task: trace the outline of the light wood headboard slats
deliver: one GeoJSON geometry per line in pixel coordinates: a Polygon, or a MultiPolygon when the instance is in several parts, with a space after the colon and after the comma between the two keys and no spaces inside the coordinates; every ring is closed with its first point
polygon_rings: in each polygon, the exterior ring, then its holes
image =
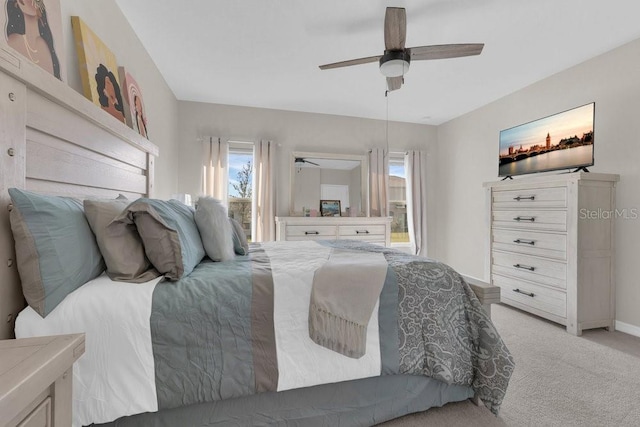
{"type": "Polygon", "coordinates": [[[145,161],[145,167],[133,166],[129,163],[125,163],[120,160],[114,159],[103,154],[88,149],[65,140],[59,139],[58,137],[41,132],[37,129],[27,128],[27,144],[32,143],[45,146],[58,151],[75,155],[100,162],[110,166],[134,173],[141,174],[145,174],[146,165],[145,161]]]}
{"type": "Polygon", "coordinates": [[[112,158],[120,160],[142,169],[146,169],[146,153],[89,122],[80,119],[71,111],[65,109],[36,93],[28,92],[27,99],[29,107],[27,113],[27,126],[55,136],[60,139],[65,140],[112,158]],[[60,126],[61,123],[71,123],[75,126],[60,126]]]}
{"type": "Polygon", "coordinates": [[[27,178],[25,188],[26,190],[48,195],[66,197],[71,197],[79,199],[115,199],[121,194],[131,200],[147,196],[143,193],[134,193],[120,190],[97,188],[89,188],[85,186],[32,179],[27,178]]]}
{"type": "Polygon", "coordinates": [[[112,165],[52,148],[32,141],[27,141],[26,178],[35,179],[109,189],[120,190],[135,193],[146,193],[147,177],[139,172],[133,172],[117,168],[112,165]]]}

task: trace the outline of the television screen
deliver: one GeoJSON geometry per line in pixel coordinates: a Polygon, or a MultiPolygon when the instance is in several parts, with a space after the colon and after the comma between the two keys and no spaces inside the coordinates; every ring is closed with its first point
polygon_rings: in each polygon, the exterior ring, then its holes
{"type": "Polygon", "coordinates": [[[585,105],[501,131],[499,141],[499,176],[508,176],[563,169],[587,167],[594,164],[594,125],[595,103],[585,105]]]}

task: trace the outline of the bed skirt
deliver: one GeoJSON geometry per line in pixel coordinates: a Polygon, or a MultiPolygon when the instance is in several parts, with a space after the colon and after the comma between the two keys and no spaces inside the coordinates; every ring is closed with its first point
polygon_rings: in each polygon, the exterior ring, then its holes
{"type": "Polygon", "coordinates": [[[473,390],[468,387],[447,384],[429,377],[406,375],[389,375],[277,392],[266,392],[239,398],[210,402],[121,418],[111,423],[95,425],[105,427],[129,427],[152,426],[156,427],[225,426],[272,426],[276,425],[308,427],[319,426],[372,426],[408,414],[422,411],[451,402],[463,401],[473,396],[473,390]]]}

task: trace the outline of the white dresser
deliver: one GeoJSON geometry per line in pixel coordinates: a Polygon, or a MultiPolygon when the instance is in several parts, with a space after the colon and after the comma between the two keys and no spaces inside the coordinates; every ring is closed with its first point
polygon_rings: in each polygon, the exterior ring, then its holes
{"type": "Polygon", "coordinates": [[[578,172],[574,173],[522,177],[514,180],[485,183],[490,226],[488,267],[492,284],[501,288],[501,301],[508,304],[564,325],[571,334],[580,335],[584,329],[604,327],[614,330],[615,312],[614,250],[614,222],[617,214],[625,214],[615,209],[615,184],[619,179],[619,175],[578,172]]]}
{"type": "Polygon", "coordinates": [[[309,240],[325,240],[348,239],[364,240],[368,242],[385,246],[390,246],[390,231],[391,217],[276,217],[276,240],[280,241],[309,240]]]}

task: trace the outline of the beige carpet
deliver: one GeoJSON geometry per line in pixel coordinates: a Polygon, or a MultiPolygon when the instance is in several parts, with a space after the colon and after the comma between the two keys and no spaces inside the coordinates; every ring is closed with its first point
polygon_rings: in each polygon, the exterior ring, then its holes
{"type": "Polygon", "coordinates": [[[564,327],[503,305],[494,305],[492,315],[493,321],[517,362],[499,417],[495,417],[485,408],[477,407],[469,401],[451,404],[422,413],[410,415],[381,425],[385,427],[436,426],[640,426],[640,339],[620,332],[609,332],[603,329],[586,331],[581,338],[566,333],[564,327]]]}

